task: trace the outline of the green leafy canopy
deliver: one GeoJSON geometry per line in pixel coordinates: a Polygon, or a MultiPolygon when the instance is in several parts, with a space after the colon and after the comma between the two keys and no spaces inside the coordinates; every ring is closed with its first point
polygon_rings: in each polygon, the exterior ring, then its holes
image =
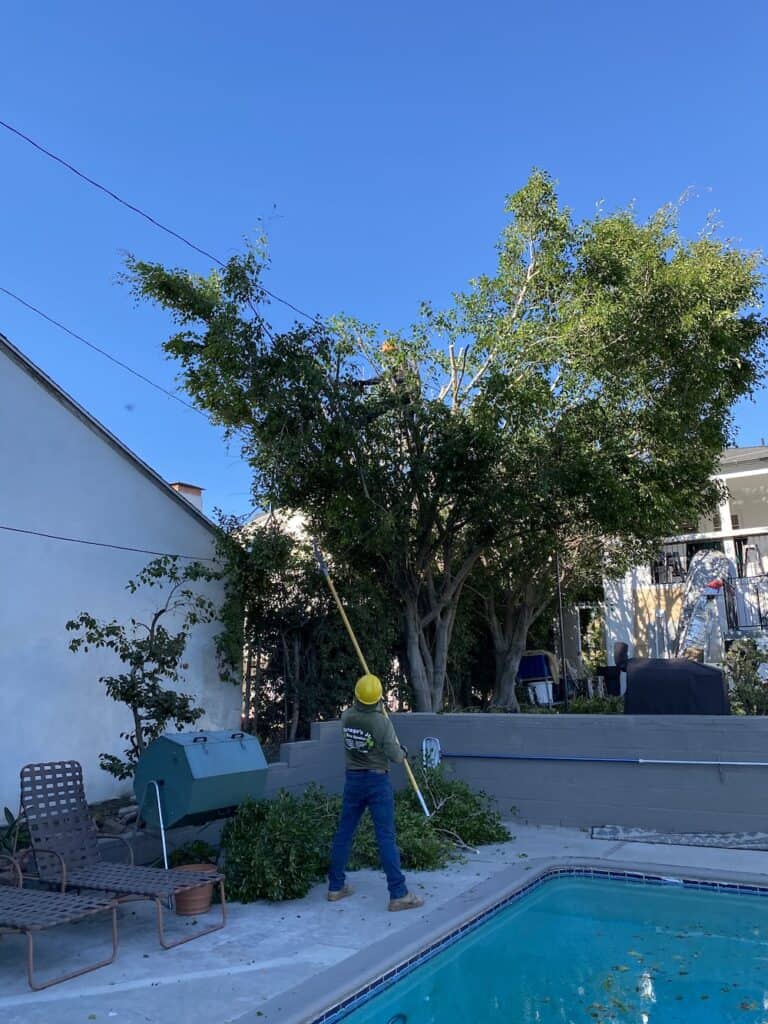
{"type": "Polygon", "coordinates": [[[733,439],[732,403],[752,392],[764,373],[766,323],[761,314],[762,259],[724,240],[710,223],[693,241],[681,236],[676,206],[665,207],[644,221],[630,208],[576,222],[546,172],[534,171],[525,185],[508,199],[495,272],[479,277],[443,311],[426,304],[410,331],[387,331],[346,318],[276,331],[266,322],[262,278],[268,260],[260,243],[204,278],[131,258],[127,274],[137,295],[166,307],[179,327],[164,348],[180,364],[184,386],[197,404],[239,439],[254,473],[254,494],[259,505],[299,512],[335,562],[368,577],[399,613],[400,650],[418,710],[442,708],[452,636],[464,587],[478,572],[493,575],[492,591],[503,594],[512,626],[500,634],[499,664],[512,671],[520,634],[551,598],[557,552],[565,585],[586,586],[605,571],[618,572],[634,558],[715,506],[719,490],[711,480],[721,452],[733,439]]]}

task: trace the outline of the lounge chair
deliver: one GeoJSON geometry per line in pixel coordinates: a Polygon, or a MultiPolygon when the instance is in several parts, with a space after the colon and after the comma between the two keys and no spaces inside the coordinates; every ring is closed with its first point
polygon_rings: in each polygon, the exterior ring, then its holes
{"type": "Polygon", "coordinates": [[[161,946],[168,949],[222,928],[227,921],[223,874],[169,870],[134,865],[132,851],[128,865],[103,861],[98,844],[98,834],[85,799],[81,765],[76,760],[26,765],[21,772],[21,809],[27,828],[39,878],[68,890],[94,890],[112,895],[119,901],[148,900],[154,902],[157,914],[158,935],[161,946]],[[221,901],[220,919],[213,925],[171,943],[164,936],[163,905],[178,893],[211,882],[218,883],[221,901]]]}
{"type": "Polygon", "coordinates": [[[112,899],[91,894],[84,896],[67,893],[22,889],[22,870],[14,859],[5,855],[0,855],[0,868],[6,864],[10,866],[10,873],[5,870],[0,870],[0,933],[21,933],[27,938],[27,979],[31,989],[38,991],[97,969],[113,962],[117,951],[117,903],[112,899]],[[37,981],[35,975],[34,936],[36,932],[62,925],[78,922],[87,917],[108,911],[112,916],[112,951],[110,957],[41,982],[37,981]]]}

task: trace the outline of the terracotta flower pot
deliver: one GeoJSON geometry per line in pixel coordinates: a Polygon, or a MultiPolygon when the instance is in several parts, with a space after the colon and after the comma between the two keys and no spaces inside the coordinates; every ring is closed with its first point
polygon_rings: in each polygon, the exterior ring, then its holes
{"type": "MultiPolygon", "coordinates": [[[[177,914],[186,916],[203,914],[209,910],[211,905],[213,892],[213,882],[201,884],[185,891],[177,893],[175,897],[175,909],[177,914]]],[[[208,872],[212,873],[217,871],[217,866],[206,863],[183,865],[173,869],[177,871],[196,872],[208,872]]]]}

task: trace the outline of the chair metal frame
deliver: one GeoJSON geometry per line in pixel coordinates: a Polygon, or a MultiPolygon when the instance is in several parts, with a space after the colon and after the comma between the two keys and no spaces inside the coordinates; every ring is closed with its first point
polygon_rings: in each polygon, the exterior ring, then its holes
{"type": "Polygon", "coordinates": [[[99,836],[85,797],[81,764],[75,760],[26,765],[21,771],[21,812],[28,830],[38,876],[43,881],[60,886],[64,890],[94,890],[110,894],[119,903],[137,900],[147,900],[155,903],[159,943],[163,948],[169,949],[223,928],[227,915],[223,873],[185,872],[125,864],[103,862],[98,844],[99,836]],[[165,940],[163,901],[173,898],[177,893],[212,883],[218,885],[221,909],[220,919],[213,925],[173,941],[165,940]]]}
{"type": "Polygon", "coordinates": [[[83,896],[61,892],[26,890],[22,888],[23,878],[21,866],[14,858],[0,853],[0,861],[7,861],[13,868],[16,881],[16,887],[0,883],[0,933],[25,935],[27,952],[26,972],[28,984],[32,990],[39,991],[90,972],[114,962],[118,946],[117,917],[117,901],[103,896],[83,896]],[[42,982],[36,980],[34,934],[60,925],[77,923],[87,917],[108,911],[111,915],[112,937],[112,951],[109,957],[54,977],[42,982]]]}

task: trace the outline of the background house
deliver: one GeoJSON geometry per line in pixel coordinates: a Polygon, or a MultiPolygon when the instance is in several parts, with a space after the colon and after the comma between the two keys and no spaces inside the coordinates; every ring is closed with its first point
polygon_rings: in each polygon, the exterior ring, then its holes
{"type": "Polygon", "coordinates": [[[648,564],[636,567],[621,580],[604,582],[608,655],[612,660],[613,644],[619,640],[628,644],[630,657],[666,657],[676,634],[688,564],[695,553],[703,549],[714,549],[724,552],[732,561],[733,574],[718,601],[720,620],[726,627],[725,637],[750,636],[761,640],[768,637],[768,446],[726,449],[716,478],[726,485],[728,493],[715,516],[700,521],[694,531],[667,539],[656,556],[648,564]]]}
{"type": "MultiPolygon", "coordinates": [[[[153,557],[151,552],[187,555],[199,560],[215,558],[215,527],[192,502],[200,497],[180,484],[175,491],[0,334],[0,726],[0,806],[17,807],[19,768],[28,762],[72,757],[82,762],[90,799],[106,799],[127,788],[98,767],[98,753],[123,751],[119,733],[130,728],[128,709],[107,699],[98,678],[119,664],[108,652],[70,653],[65,623],[83,610],[106,619],[139,617],[156,606],[143,594],[131,595],[124,586],[153,557]]],[[[240,723],[241,697],[238,687],[220,681],[213,641],[216,623],[193,632],[187,649],[184,687],[207,712],[199,728],[236,728],[240,723]]],[[[221,600],[220,583],[201,585],[212,600],[221,600]]]]}

